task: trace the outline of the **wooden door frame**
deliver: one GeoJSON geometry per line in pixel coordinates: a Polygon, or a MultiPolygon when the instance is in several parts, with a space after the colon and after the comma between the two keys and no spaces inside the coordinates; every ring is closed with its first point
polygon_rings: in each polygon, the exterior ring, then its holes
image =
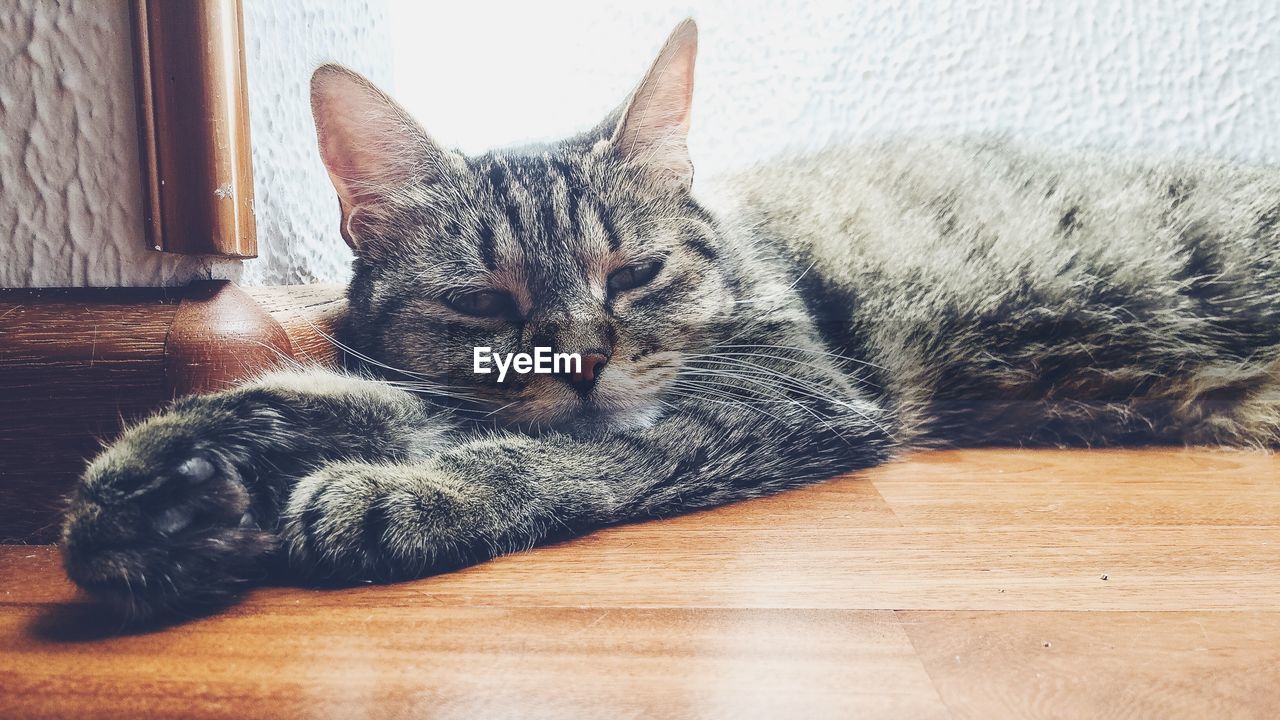
{"type": "Polygon", "coordinates": [[[242,0],[131,0],[133,43],[147,241],[150,249],[164,252],[253,259],[257,252],[242,0]]]}

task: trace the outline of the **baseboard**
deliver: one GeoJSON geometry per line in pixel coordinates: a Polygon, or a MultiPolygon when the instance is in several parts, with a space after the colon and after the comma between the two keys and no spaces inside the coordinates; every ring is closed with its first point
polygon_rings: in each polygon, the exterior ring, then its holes
{"type": "Polygon", "coordinates": [[[122,423],[142,417],[177,396],[229,387],[244,378],[293,361],[321,364],[334,363],[336,352],[327,339],[345,307],[342,285],[326,285],[244,289],[224,281],[203,281],[178,289],[119,288],[0,290],[0,542],[47,542],[55,539],[63,497],[101,443],[117,435],[122,423]]]}

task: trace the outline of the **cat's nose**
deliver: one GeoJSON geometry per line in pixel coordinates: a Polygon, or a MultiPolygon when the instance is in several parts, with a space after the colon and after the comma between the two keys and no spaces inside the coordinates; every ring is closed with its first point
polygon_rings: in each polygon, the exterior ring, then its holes
{"type": "Polygon", "coordinates": [[[602,351],[592,351],[581,354],[581,362],[578,372],[571,373],[567,378],[572,386],[581,394],[585,396],[593,389],[601,372],[609,360],[609,355],[602,351]]]}

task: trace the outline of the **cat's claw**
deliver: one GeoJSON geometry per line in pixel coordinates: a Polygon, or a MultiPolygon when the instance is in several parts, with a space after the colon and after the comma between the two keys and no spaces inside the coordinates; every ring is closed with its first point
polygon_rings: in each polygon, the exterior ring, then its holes
{"type": "Polygon", "coordinates": [[[194,514],[190,508],[181,506],[175,506],[162,509],[152,521],[157,531],[164,535],[169,536],[176,534],[189,527],[194,519],[194,514]]]}
{"type": "Polygon", "coordinates": [[[212,463],[204,457],[197,456],[188,459],[179,465],[176,472],[185,479],[194,484],[202,483],[211,478],[215,473],[215,469],[212,463]]]}

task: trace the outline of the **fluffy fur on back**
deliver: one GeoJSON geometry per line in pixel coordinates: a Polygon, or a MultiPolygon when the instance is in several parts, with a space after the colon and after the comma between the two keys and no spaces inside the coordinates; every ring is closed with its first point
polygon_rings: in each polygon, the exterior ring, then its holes
{"type": "Polygon", "coordinates": [[[746,235],[783,246],[793,268],[810,269],[798,286],[835,350],[877,364],[884,398],[898,417],[898,438],[906,443],[1097,444],[1164,442],[1275,446],[1280,440],[1280,174],[1272,167],[1197,160],[1154,162],[1103,151],[1051,151],[990,140],[903,142],[840,149],[764,165],[730,181],[719,192],[725,216],[735,218],[746,235]]]}

